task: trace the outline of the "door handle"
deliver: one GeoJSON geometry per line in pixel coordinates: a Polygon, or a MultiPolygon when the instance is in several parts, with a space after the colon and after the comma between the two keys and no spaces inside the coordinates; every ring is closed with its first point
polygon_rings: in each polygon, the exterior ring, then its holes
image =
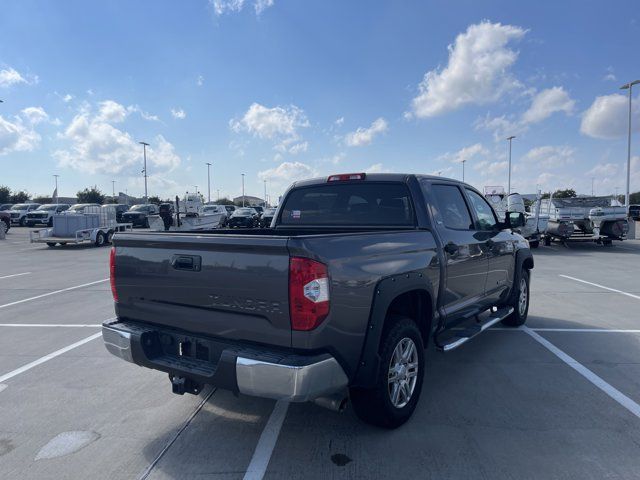
{"type": "Polygon", "coordinates": [[[196,271],[201,271],[201,256],[183,255],[173,255],[171,262],[172,267],[177,270],[196,271]]]}
{"type": "Polygon", "coordinates": [[[457,252],[459,247],[455,243],[451,242],[448,242],[444,247],[445,252],[451,255],[453,255],[457,252]]]}

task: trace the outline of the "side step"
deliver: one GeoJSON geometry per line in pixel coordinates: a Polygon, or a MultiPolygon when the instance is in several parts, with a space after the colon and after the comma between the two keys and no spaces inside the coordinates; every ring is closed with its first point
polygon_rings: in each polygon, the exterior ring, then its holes
{"type": "MultiPolygon", "coordinates": [[[[473,338],[485,330],[507,317],[514,311],[514,307],[505,307],[491,313],[489,317],[481,323],[477,323],[462,330],[456,331],[454,335],[443,343],[436,342],[437,347],[442,351],[447,352],[457,348],[473,338]]],[[[447,333],[447,330],[442,331],[447,333]]]]}

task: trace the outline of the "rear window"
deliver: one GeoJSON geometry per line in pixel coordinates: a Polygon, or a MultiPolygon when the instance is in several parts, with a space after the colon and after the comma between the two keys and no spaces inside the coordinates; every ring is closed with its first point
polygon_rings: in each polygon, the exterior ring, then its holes
{"type": "Polygon", "coordinates": [[[414,214],[409,191],[405,184],[368,182],[357,184],[351,183],[318,185],[294,190],[288,195],[282,209],[279,225],[315,226],[414,226],[414,214]]]}

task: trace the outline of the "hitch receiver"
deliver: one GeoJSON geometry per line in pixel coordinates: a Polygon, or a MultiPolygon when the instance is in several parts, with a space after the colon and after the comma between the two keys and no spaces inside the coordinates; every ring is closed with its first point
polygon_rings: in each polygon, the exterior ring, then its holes
{"type": "Polygon", "coordinates": [[[196,395],[200,393],[202,389],[201,385],[188,378],[184,377],[174,376],[170,374],[169,376],[172,386],[172,391],[174,394],[183,395],[184,393],[188,393],[196,395]]]}

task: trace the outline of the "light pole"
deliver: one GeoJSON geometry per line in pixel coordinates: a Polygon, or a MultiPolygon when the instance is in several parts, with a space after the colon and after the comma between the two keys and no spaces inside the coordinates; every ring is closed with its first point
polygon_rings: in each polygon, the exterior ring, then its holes
{"type": "Polygon", "coordinates": [[[267,205],[267,180],[265,179],[263,180],[264,186],[264,206],[266,209],[267,205]]]}
{"type": "Polygon", "coordinates": [[[593,198],[594,195],[594,182],[595,178],[593,176],[592,178],[592,187],[591,192],[593,198]]]}
{"type": "Polygon", "coordinates": [[[115,202],[115,180],[110,181],[112,182],[112,197],[115,202]]]}
{"type": "Polygon", "coordinates": [[[465,159],[463,159],[462,162],[462,180],[464,183],[465,179],[465,164],[467,160],[465,159]]]}
{"type": "Polygon", "coordinates": [[[196,185],[194,185],[196,195],[197,193],[198,195],[198,186],[196,185]]]}
{"type": "Polygon", "coordinates": [[[149,144],[145,142],[142,141],[138,143],[143,145],[144,167],[143,173],[144,173],[145,194],[144,199],[144,204],[148,203],[147,179],[148,175],[147,174],[146,153],[146,147],[150,145],[149,144]]]}
{"type": "Polygon", "coordinates": [[[627,170],[626,185],[625,206],[628,212],[629,205],[630,185],[631,152],[631,142],[632,120],[632,87],[635,85],[640,83],[640,80],[636,80],[631,82],[620,87],[620,89],[628,89],[629,93],[628,98],[629,102],[628,119],[628,147],[627,170]]]}
{"type": "Polygon", "coordinates": [[[207,169],[208,191],[208,202],[211,202],[211,198],[210,179],[210,168],[212,164],[207,162],[206,165],[207,165],[207,169]]]}
{"type": "Polygon", "coordinates": [[[220,191],[221,190],[217,189],[217,201],[221,200],[220,199],[220,191]]]}
{"type": "Polygon", "coordinates": [[[57,204],[58,202],[59,195],[58,192],[58,179],[59,175],[57,174],[52,175],[55,177],[55,191],[54,189],[55,197],[55,202],[53,203],[57,204]]]}
{"type": "Polygon", "coordinates": [[[511,136],[507,138],[509,145],[508,166],[508,187],[507,194],[509,195],[511,192],[511,162],[512,144],[512,140],[517,137],[513,136],[511,136]]]}
{"type": "Polygon", "coordinates": [[[245,204],[245,195],[244,180],[245,174],[243,173],[241,174],[242,178],[242,205],[244,208],[245,204]]]}

